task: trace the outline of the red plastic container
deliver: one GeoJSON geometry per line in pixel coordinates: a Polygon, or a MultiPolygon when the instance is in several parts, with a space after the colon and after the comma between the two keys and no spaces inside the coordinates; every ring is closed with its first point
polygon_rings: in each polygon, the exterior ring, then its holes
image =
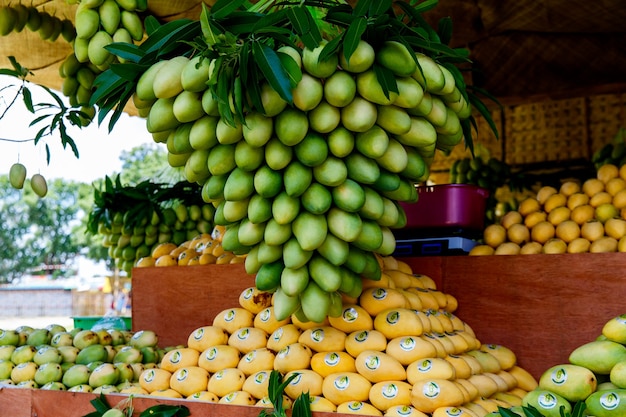
{"type": "Polygon", "coordinates": [[[443,185],[423,186],[417,187],[418,195],[418,201],[414,203],[400,203],[406,213],[407,219],[406,229],[428,229],[432,230],[441,229],[446,230],[455,229],[471,231],[479,231],[484,229],[486,203],[489,193],[487,189],[473,185],[465,184],[445,184],[443,185]]]}

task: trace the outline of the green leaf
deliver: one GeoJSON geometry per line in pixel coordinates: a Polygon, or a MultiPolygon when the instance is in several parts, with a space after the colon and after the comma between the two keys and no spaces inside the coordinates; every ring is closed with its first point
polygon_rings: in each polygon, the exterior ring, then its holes
{"type": "Polygon", "coordinates": [[[292,415],[300,417],[311,417],[312,415],[310,405],[311,401],[310,396],[308,392],[304,392],[297,397],[293,404],[292,409],[292,415]]]}
{"type": "Polygon", "coordinates": [[[258,73],[255,71],[251,71],[244,85],[249,96],[252,107],[261,113],[265,113],[265,111],[262,100],[261,95],[261,90],[258,73]]]}
{"type": "Polygon", "coordinates": [[[281,52],[276,52],[280,60],[281,64],[285,70],[287,75],[289,78],[292,88],[295,88],[302,78],[302,71],[300,67],[296,61],[289,54],[281,52]]]}
{"type": "Polygon", "coordinates": [[[282,98],[290,104],[293,100],[290,80],[282,66],[280,59],[274,50],[268,46],[257,41],[252,42],[252,55],[261,72],[270,85],[280,96],[282,98]]]}
{"type": "Polygon", "coordinates": [[[443,18],[439,20],[438,25],[438,30],[439,37],[442,43],[449,46],[452,36],[453,28],[453,24],[452,20],[449,16],[443,18]]]}
{"type": "Polygon", "coordinates": [[[161,404],[152,406],[143,411],[138,417],[186,417],[190,415],[189,409],[185,406],[181,405],[172,405],[161,404]]]}
{"type": "Polygon", "coordinates": [[[142,65],[126,63],[112,63],[109,68],[113,73],[117,75],[121,78],[128,81],[133,81],[138,80],[143,73],[147,70],[148,66],[146,65],[142,65]]]}
{"type": "Polygon", "coordinates": [[[251,29],[251,32],[254,33],[262,29],[271,28],[277,28],[281,26],[284,22],[288,20],[288,12],[292,9],[281,9],[271,13],[262,16],[254,25],[251,29]]]}
{"type": "Polygon", "coordinates": [[[354,52],[357,48],[363,34],[367,28],[367,19],[363,16],[358,17],[350,24],[343,37],[343,54],[348,62],[354,52]]]}
{"type": "Polygon", "coordinates": [[[303,6],[297,7],[290,7],[286,9],[286,13],[289,20],[292,26],[294,31],[298,34],[302,34],[307,33],[310,29],[310,22],[307,15],[308,9],[303,6]]]}
{"type": "Polygon", "coordinates": [[[145,52],[136,45],[130,44],[123,42],[115,42],[105,46],[105,49],[119,57],[131,62],[138,62],[144,55],[145,57],[145,52]]]}
{"type": "Polygon", "coordinates": [[[215,91],[218,99],[218,109],[220,114],[230,126],[235,126],[235,122],[229,102],[230,88],[232,84],[232,68],[222,66],[217,72],[217,82],[215,91]]]}
{"type": "MultiPolygon", "coordinates": [[[[354,7],[353,14],[353,15],[358,17],[362,17],[367,15],[372,5],[373,1],[374,0],[361,0],[357,2],[356,3],[354,7]]],[[[378,1],[382,1],[380,0],[375,0],[378,1]]]]}
{"type": "Polygon", "coordinates": [[[49,146],[46,142],[45,146],[46,156],[46,161],[48,165],[50,163],[50,159],[51,155],[49,146]]]}
{"type": "Polygon", "coordinates": [[[226,17],[245,3],[245,0],[218,0],[211,8],[211,13],[214,19],[222,19],[226,17]]]}
{"type": "Polygon", "coordinates": [[[474,149],[472,135],[472,123],[476,124],[471,116],[470,119],[460,121],[463,132],[465,144],[466,148],[470,150],[471,155],[474,156],[474,149]]]}
{"type": "Polygon", "coordinates": [[[347,27],[356,17],[352,13],[352,8],[348,5],[338,5],[328,10],[327,15],[326,13],[325,21],[347,27]]]}
{"type": "Polygon", "coordinates": [[[154,16],[150,15],[148,15],[144,20],[144,24],[145,30],[148,36],[152,36],[152,35],[161,25],[161,24],[154,16]]]}
{"type": "Polygon", "coordinates": [[[209,14],[210,16],[210,9],[205,5],[207,4],[202,3],[202,9],[200,17],[201,29],[203,36],[205,41],[209,47],[214,45],[218,43],[217,37],[210,23],[209,14]]]}
{"type": "Polygon", "coordinates": [[[384,94],[386,98],[390,98],[389,97],[390,92],[399,93],[399,92],[395,76],[392,71],[378,64],[374,64],[373,68],[377,78],[378,83],[380,84],[384,94]]]}
{"type": "Polygon", "coordinates": [[[320,53],[318,59],[321,61],[327,60],[331,56],[337,53],[343,42],[343,38],[345,35],[345,31],[338,36],[329,41],[324,47],[320,53]]]}
{"type": "Polygon", "coordinates": [[[105,413],[107,411],[111,408],[104,395],[100,394],[101,395],[97,397],[90,401],[90,403],[94,406],[95,410],[101,414],[105,413]]]}
{"type": "Polygon", "coordinates": [[[35,113],[35,110],[33,106],[31,90],[26,87],[22,87],[22,94],[25,107],[32,113],[35,113]]]}
{"type": "Polygon", "coordinates": [[[412,7],[416,12],[420,14],[426,12],[435,8],[438,4],[438,0],[425,0],[412,7]]]}
{"type": "Polygon", "coordinates": [[[220,22],[223,27],[227,28],[228,32],[237,35],[245,34],[251,32],[251,30],[258,22],[262,17],[262,15],[257,14],[249,12],[236,11],[220,22]]]}
{"type": "Polygon", "coordinates": [[[44,120],[49,117],[51,117],[51,115],[43,115],[36,118],[29,123],[29,127],[32,127],[43,120],[44,120]]]}
{"type": "Polygon", "coordinates": [[[180,38],[179,33],[190,25],[199,25],[199,21],[193,21],[189,19],[176,19],[160,26],[140,45],[141,49],[147,53],[158,50],[165,45],[170,45],[173,41],[174,43],[180,38]]]}
{"type": "Polygon", "coordinates": [[[18,78],[20,78],[21,75],[19,71],[9,69],[1,68],[0,71],[0,75],[4,75],[11,76],[18,78]]]}
{"type": "Polygon", "coordinates": [[[370,17],[374,17],[379,16],[385,14],[392,9],[393,1],[391,0],[378,0],[372,3],[368,13],[370,17]]]}
{"type": "Polygon", "coordinates": [[[574,406],[572,410],[572,417],[583,417],[585,416],[586,404],[584,401],[577,401],[574,405],[574,406]]]}

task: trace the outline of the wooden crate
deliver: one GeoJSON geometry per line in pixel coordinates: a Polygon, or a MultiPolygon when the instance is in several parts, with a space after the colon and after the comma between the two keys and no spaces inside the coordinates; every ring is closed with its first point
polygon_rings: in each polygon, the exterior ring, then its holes
{"type": "Polygon", "coordinates": [[[626,254],[621,253],[554,254],[487,256],[463,256],[406,258],[413,270],[430,276],[438,283],[441,290],[456,297],[459,307],[455,314],[471,326],[480,341],[487,343],[501,344],[513,350],[517,356],[519,364],[538,378],[545,370],[554,365],[568,362],[569,355],[573,349],[596,338],[600,333],[605,322],[618,315],[626,313],[626,254]]]}
{"type": "MultiPolygon", "coordinates": [[[[626,254],[619,253],[597,254],[581,254],[498,256],[471,257],[467,256],[423,257],[402,258],[412,266],[414,272],[429,275],[434,279],[439,289],[456,297],[459,304],[457,315],[472,327],[481,342],[503,344],[515,352],[521,365],[537,377],[550,366],[567,361],[570,352],[576,347],[593,339],[600,333],[602,325],[612,317],[626,312],[626,254]]],[[[253,278],[245,273],[242,265],[210,265],[212,266],[149,268],[133,271],[133,329],[154,329],[158,334],[162,345],[185,344],[189,334],[197,327],[211,323],[214,316],[223,309],[238,306],[238,296],[242,290],[253,284],[253,278]]]]}
{"type": "MultiPolygon", "coordinates": [[[[78,393],[62,391],[16,388],[14,387],[0,387],[0,416],[5,417],[82,417],[95,411],[90,401],[96,398],[96,394],[88,393],[78,393]]],[[[146,396],[133,396],[133,405],[136,410],[134,416],[150,407],[161,404],[174,405],[183,405],[188,408],[192,417],[258,417],[261,410],[259,407],[211,403],[181,399],[171,399],[146,396]]],[[[121,401],[128,399],[128,395],[120,394],[109,394],[104,397],[112,408],[121,401]]],[[[348,417],[349,415],[341,413],[329,413],[313,412],[313,417],[348,417]]]]}
{"type": "Polygon", "coordinates": [[[246,273],[242,263],[232,265],[219,265],[199,266],[134,268],[132,274],[132,330],[152,329],[158,334],[160,346],[173,346],[187,343],[188,336],[198,327],[211,324],[215,316],[221,311],[228,308],[239,307],[238,297],[244,289],[254,285],[254,276],[246,273]]]}

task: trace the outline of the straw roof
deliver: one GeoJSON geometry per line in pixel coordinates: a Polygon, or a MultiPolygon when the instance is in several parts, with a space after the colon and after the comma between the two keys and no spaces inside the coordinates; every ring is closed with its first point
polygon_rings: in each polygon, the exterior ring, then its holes
{"type": "MultiPolygon", "coordinates": [[[[451,16],[454,27],[453,46],[463,46],[469,49],[478,72],[473,75],[473,84],[485,88],[501,100],[513,100],[536,95],[556,96],[593,90],[607,90],[623,89],[626,84],[626,57],[623,52],[623,46],[626,42],[626,6],[622,0],[604,0],[591,2],[583,0],[439,0],[438,7],[424,16],[434,25],[440,17],[451,16]]],[[[9,67],[7,56],[12,55],[23,65],[34,71],[35,77],[31,81],[59,89],[62,81],[58,74],[58,66],[71,51],[71,46],[61,38],[54,42],[43,41],[36,33],[26,30],[0,38],[0,68],[9,67]]],[[[149,0],[149,12],[163,21],[184,17],[198,18],[203,0],[149,0]]],[[[58,17],[73,19],[76,5],[67,5],[66,0],[21,0],[26,5],[33,5],[58,17]]],[[[15,4],[17,0],[0,0],[1,5],[15,4]]],[[[210,4],[215,0],[204,0],[210,4]]]]}

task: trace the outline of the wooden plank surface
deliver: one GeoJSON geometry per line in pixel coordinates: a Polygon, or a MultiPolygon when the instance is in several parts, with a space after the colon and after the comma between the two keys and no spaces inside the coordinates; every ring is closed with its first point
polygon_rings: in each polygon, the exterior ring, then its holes
{"type": "MultiPolygon", "coordinates": [[[[90,393],[79,393],[63,391],[44,390],[12,387],[13,388],[0,388],[0,417],[82,417],[96,410],[90,402],[96,398],[96,394],[90,393]]],[[[133,396],[132,403],[136,415],[150,407],[161,404],[176,405],[183,405],[188,408],[192,417],[258,417],[261,409],[259,407],[212,403],[192,400],[180,399],[161,398],[154,396],[133,396]]],[[[115,407],[119,402],[128,399],[128,395],[115,393],[106,395],[106,401],[111,407],[115,407]]],[[[313,417],[348,417],[352,415],[339,413],[312,412],[313,417]]]]}
{"type": "Polygon", "coordinates": [[[600,333],[605,322],[618,315],[626,313],[626,253],[585,254],[558,254],[486,256],[445,258],[443,269],[443,291],[456,297],[459,305],[456,314],[473,328],[480,342],[505,345],[516,353],[519,365],[530,372],[537,378],[547,369],[554,365],[568,362],[569,355],[575,348],[596,338],[600,333]]]}
{"type": "Polygon", "coordinates": [[[212,324],[214,316],[226,308],[239,307],[238,299],[244,289],[254,285],[254,276],[246,273],[242,263],[232,265],[218,265],[200,266],[135,268],[133,272],[132,331],[149,329],[155,331],[159,338],[159,346],[163,347],[187,344],[188,335],[198,327],[212,324]]]}
{"type": "Polygon", "coordinates": [[[15,417],[31,417],[31,412],[30,405],[32,401],[32,395],[36,390],[22,388],[10,387],[0,387],[0,416],[15,417]]]}

